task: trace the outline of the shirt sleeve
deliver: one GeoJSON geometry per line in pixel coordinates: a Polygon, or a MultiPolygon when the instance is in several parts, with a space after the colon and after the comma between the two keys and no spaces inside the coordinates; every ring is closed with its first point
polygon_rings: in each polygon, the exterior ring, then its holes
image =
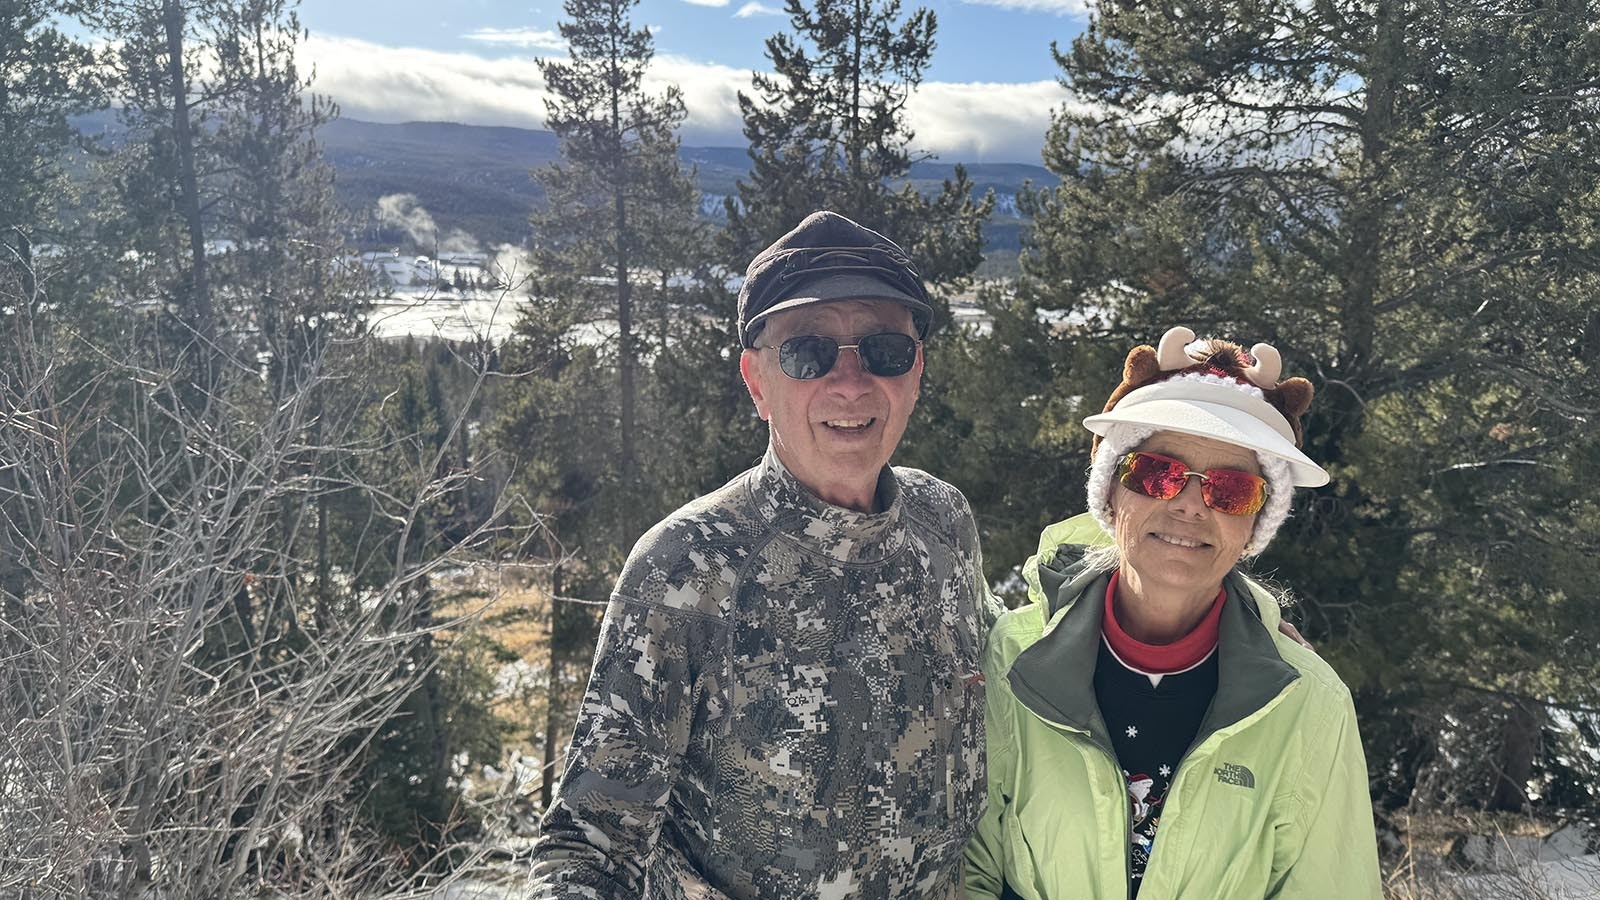
{"type": "MultiPolygon", "coordinates": [[[[694,611],[643,603],[618,595],[610,602],[601,627],[595,658],[560,785],[532,853],[533,898],[537,900],[604,900],[642,897],[647,867],[658,850],[673,864],[673,879],[690,875],[694,868],[677,856],[676,849],[656,846],[689,737],[700,690],[696,675],[720,624],[694,611]]],[[[708,886],[699,892],[691,882],[678,897],[719,898],[708,886]]]]}

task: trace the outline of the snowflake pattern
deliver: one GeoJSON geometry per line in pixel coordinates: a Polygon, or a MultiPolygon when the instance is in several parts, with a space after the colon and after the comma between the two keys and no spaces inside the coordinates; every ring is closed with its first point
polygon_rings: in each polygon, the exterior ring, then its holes
{"type": "Polygon", "coordinates": [[[1160,775],[1164,778],[1170,777],[1172,771],[1170,766],[1163,764],[1158,770],[1160,775]]]}
{"type": "Polygon", "coordinates": [[[1138,730],[1136,726],[1130,725],[1126,728],[1126,732],[1127,737],[1132,738],[1137,737],[1138,733],[1138,730]]]}

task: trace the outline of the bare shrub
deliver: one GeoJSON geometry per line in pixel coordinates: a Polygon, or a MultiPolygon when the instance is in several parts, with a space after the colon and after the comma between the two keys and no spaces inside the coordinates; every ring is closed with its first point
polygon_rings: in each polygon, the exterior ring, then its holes
{"type": "Polygon", "coordinates": [[[1406,816],[1407,831],[1395,844],[1397,852],[1387,868],[1384,895],[1391,900],[1574,900],[1600,897],[1600,858],[1591,855],[1549,859],[1540,849],[1543,829],[1528,819],[1508,823],[1505,830],[1490,817],[1432,816],[1415,819],[1406,816]],[[1476,852],[1463,852],[1468,841],[1476,842],[1476,852]]]}
{"type": "Polygon", "coordinates": [[[149,319],[137,313],[86,330],[34,318],[14,279],[0,285],[0,357],[0,729],[0,896],[220,898],[252,894],[340,897],[409,893],[424,888],[360,822],[353,779],[374,735],[422,678],[427,662],[417,650],[438,625],[429,614],[427,578],[442,567],[467,564],[494,531],[493,518],[445,546],[416,538],[425,510],[472,478],[471,470],[441,471],[436,458],[377,481],[363,475],[394,441],[359,432],[337,399],[358,393],[359,369],[336,370],[326,341],[309,345],[286,392],[242,363],[224,367],[201,392],[182,353],[162,349],[149,319]],[[383,563],[377,579],[317,556],[320,502],[334,495],[366,505],[372,521],[362,537],[383,563]]]}

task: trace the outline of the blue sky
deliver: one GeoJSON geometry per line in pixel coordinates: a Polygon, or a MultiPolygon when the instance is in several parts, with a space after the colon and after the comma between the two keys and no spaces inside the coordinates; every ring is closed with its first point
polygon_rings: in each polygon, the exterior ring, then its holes
{"type": "MultiPolygon", "coordinates": [[[[541,127],[543,86],[532,60],[540,56],[563,55],[555,28],[562,13],[559,3],[498,0],[458,0],[445,4],[416,0],[303,0],[299,14],[313,36],[303,55],[318,73],[315,89],[336,99],[348,117],[380,121],[447,120],[478,124],[541,127]]],[[[1051,110],[1065,102],[1048,49],[1051,39],[1066,43],[1084,27],[1081,0],[932,0],[926,4],[939,15],[938,47],[923,86],[907,110],[919,147],[951,160],[1036,162],[1051,110]]],[[[683,134],[687,144],[741,144],[735,92],[748,89],[750,70],[764,68],[763,40],[788,25],[778,0],[642,0],[634,20],[654,27],[658,56],[652,80],[681,86],[690,112],[683,134]]]]}

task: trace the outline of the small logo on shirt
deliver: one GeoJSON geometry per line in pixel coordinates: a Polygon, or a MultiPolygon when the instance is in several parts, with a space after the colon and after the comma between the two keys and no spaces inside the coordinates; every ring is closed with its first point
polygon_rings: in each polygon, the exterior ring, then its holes
{"type": "Polygon", "coordinates": [[[1255,778],[1250,769],[1242,765],[1228,763],[1224,763],[1214,770],[1219,782],[1243,787],[1254,790],[1255,784],[1255,778]]]}

